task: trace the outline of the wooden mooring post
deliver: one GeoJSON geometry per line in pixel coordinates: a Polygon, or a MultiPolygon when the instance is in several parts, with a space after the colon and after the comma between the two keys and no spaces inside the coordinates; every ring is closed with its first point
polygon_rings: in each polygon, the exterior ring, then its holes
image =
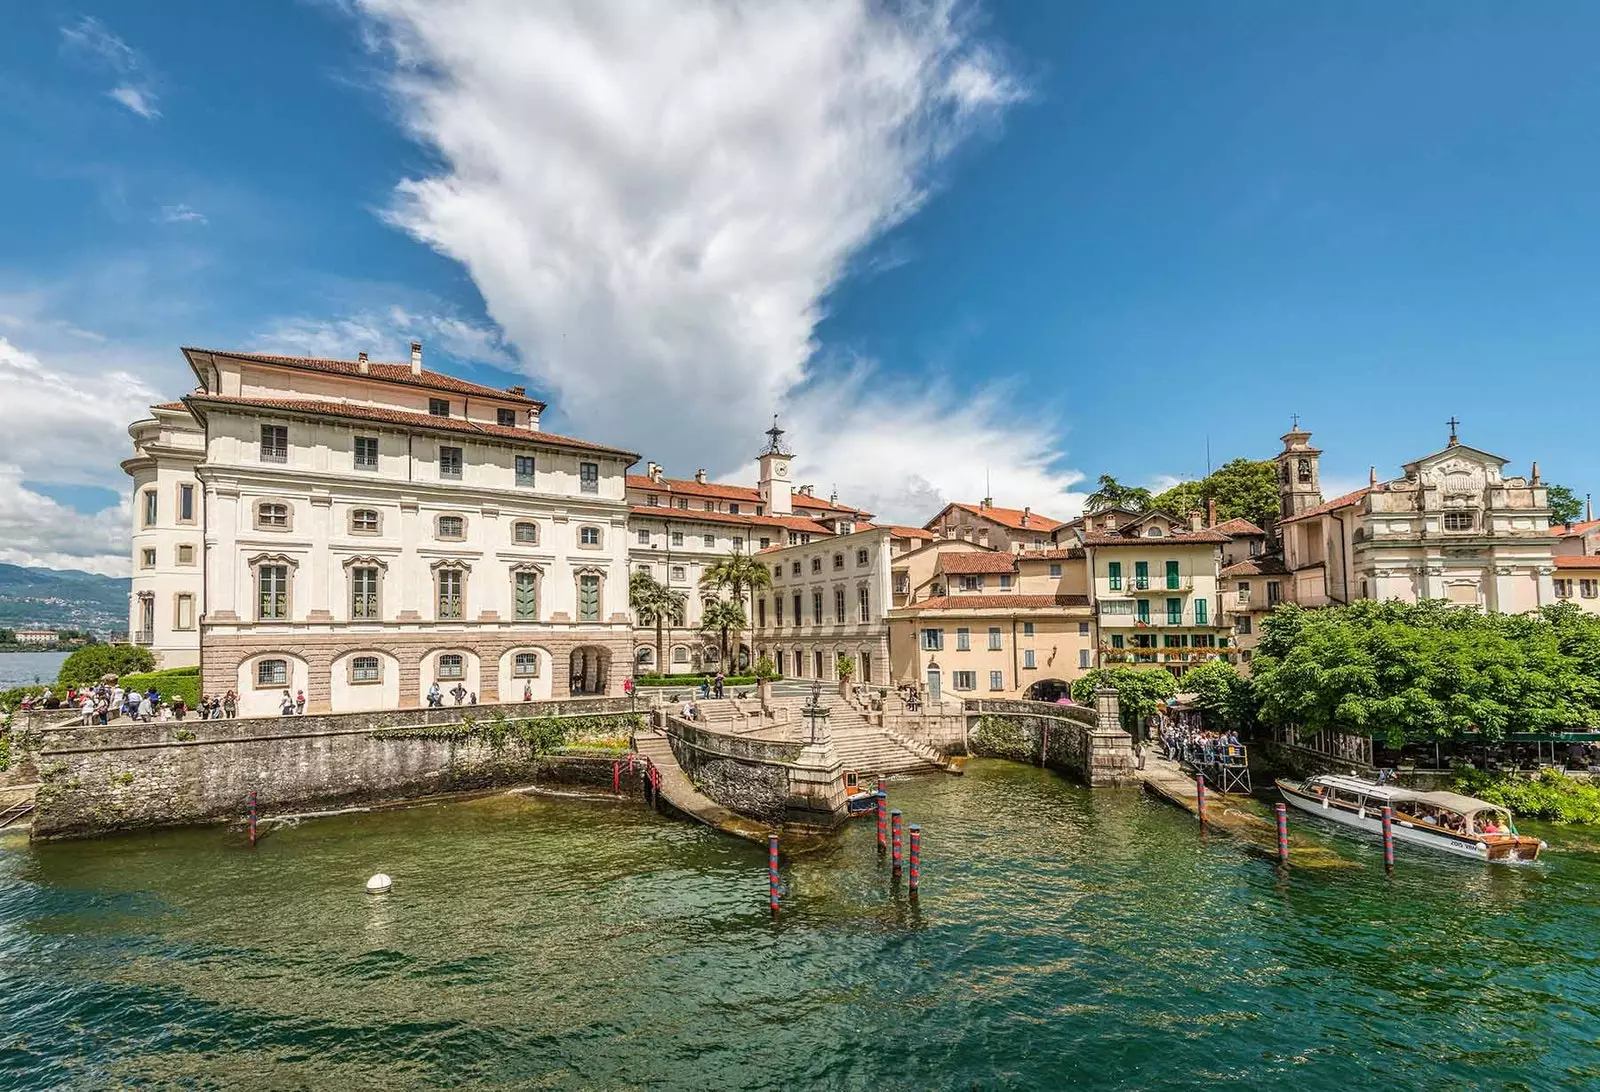
{"type": "Polygon", "coordinates": [[[1386,871],[1392,873],[1394,866],[1394,850],[1392,826],[1392,808],[1388,806],[1383,806],[1381,820],[1385,865],[1386,871]]]}
{"type": "Polygon", "coordinates": [[[902,833],[902,818],[900,810],[896,809],[891,812],[892,860],[892,872],[897,878],[902,870],[903,856],[902,833]]]}
{"type": "Polygon", "coordinates": [[[912,897],[917,897],[920,881],[921,846],[920,837],[920,825],[913,824],[909,826],[910,842],[910,865],[908,885],[908,890],[912,897]]]}
{"type": "Polygon", "coordinates": [[[876,800],[877,848],[880,856],[884,854],[887,848],[886,826],[887,820],[887,800],[886,793],[882,787],[883,783],[880,779],[878,789],[875,794],[876,800]]]}
{"type": "Polygon", "coordinates": [[[1287,866],[1289,862],[1289,846],[1287,828],[1286,805],[1280,802],[1275,805],[1278,857],[1280,864],[1287,866]]]}
{"type": "Polygon", "coordinates": [[[771,914],[775,917],[779,915],[780,909],[779,878],[779,836],[775,833],[768,835],[768,868],[769,890],[769,905],[771,914]]]}
{"type": "Polygon", "coordinates": [[[1197,812],[1199,821],[1203,828],[1207,823],[1207,806],[1205,778],[1203,774],[1197,776],[1196,783],[1197,812]]]}
{"type": "Polygon", "coordinates": [[[257,823],[258,799],[256,790],[251,790],[248,799],[248,826],[250,847],[254,848],[257,842],[257,823]]]}

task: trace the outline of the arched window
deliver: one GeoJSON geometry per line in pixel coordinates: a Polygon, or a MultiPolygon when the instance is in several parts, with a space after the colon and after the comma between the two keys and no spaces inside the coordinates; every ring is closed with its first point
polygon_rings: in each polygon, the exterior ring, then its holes
{"type": "Polygon", "coordinates": [[[646,646],[637,650],[636,655],[636,662],[642,668],[648,668],[654,663],[654,653],[652,649],[646,646]]]}
{"type": "Polygon", "coordinates": [[[256,508],[256,529],[275,530],[288,530],[290,526],[290,510],[287,504],[275,502],[261,502],[256,508]]]}
{"type": "Polygon", "coordinates": [[[379,656],[356,656],[351,659],[350,666],[350,682],[355,683],[376,683],[381,681],[381,669],[379,656]]]}
{"type": "Polygon", "coordinates": [[[436,664],[436,676],[440,679],[461,679],[465,677],[464,664],[464,657],[460,654],[446,653],[438,656],[436,664]]]}
{"type": "Polygon", "coordinates": [[[538,544],[538,525],[531,522],[517,522],[514,526],[514,541],[520,544],[538,544]]]}
{"type": "Polygon", "coordinates": [[[1147,537],[1163,537],[1163,530],[1158,526],[1150,526],[1145,533],[1147,537]]]}
{"type": "Polygon", "coordinates": [[[352,509],[350,516],[350,530],[352,534],[364,535],[371,535],[378,534],[381,529],[381,518],[378,510],[363,508],[352,509]]]}
{"type": "Polygon", "coordinates": [[[601,545],[600,528],[593,526],[585,526],[580,528],[579,546],[597,548],[601,545]]]}
{"type": "Polygon", "coordinates": [[[1312,481],[1312,472],[1311,461],[1307,458],[1301,457],[1297,463],[1297,473],[1299,484],[1310,484],[1312,481]]]}
{"type": "Polygon", "coordinates": [[[516,652],[513,662],[513,676],[521,678],[539,677],[540,659],[538,652],[516,652]]]}
{"type": "Polygon", "coordinates": [[[436,538],[443,540],[462,540],[465,536],[465,518],[457,515],[439,515],[436,522],[436,538]]]}
{"type": "Polygon", "coordinates": [[[257,662],[256,677],[258,687],[271,687],[284,686],[288,684],[289,675],[287,661],[282,659],[264,659],[257,662]]]}
{"type": "Polygon", "coordinates": [[[689,661],[689,648],[683,645],[673,646],[672,655],[672,660],[675,665],[686,665],[689,661]]]}

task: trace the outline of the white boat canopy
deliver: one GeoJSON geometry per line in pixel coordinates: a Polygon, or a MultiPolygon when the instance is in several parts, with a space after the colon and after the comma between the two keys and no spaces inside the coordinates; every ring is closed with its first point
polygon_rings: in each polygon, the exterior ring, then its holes
{"type": "Polygon", "coordinates": [[[1480,811],[1490,811],[1501,814],[1511,814],[1507,808],[1480,799],[1449,791],[1415,793],[1415,800],[1468,817],[1480,811]]]}

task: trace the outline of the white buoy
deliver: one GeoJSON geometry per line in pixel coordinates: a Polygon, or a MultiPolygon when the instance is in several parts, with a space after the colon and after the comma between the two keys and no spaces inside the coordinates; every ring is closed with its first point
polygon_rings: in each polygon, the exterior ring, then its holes
{"type": "Polygon", "coordinates": [[[378,894],[388,892],[392,885],[391,879],[387,874],[379,873],[372,876],[366,883],[366,891],[370,894],[378,894]]]}

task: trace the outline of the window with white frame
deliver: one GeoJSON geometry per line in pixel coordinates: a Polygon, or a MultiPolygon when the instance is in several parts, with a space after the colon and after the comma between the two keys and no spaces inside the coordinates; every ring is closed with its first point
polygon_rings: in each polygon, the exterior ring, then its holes
{"type": "Polygon", "coordinates": [[[438,451],[439,471],[441,479],[452,480],[458,480],[462,477],[463,461],[463,453],[461,447],[441,445],[438,451]]]}
{"type": "Polygon", "coordinates": [[[794,560],[791,565],[791,576],[799,576],[802,572],[801,562],[798,560],[794,560]]]}
{"type": "Polygon", "coordinates": [[[1051,563],[1048,568],[1048,574],[1051,579],[1059,579],[1062,575],[1062,565],[1059,563],[1051,563]]]}
{"type": "Polygon", "coordinates": [[[672,659],[674,664],[687,664],[689,661],[689,650],[686,646],[680,645],[674,647],[672,651],[672,659]]]}
{"type": "Polygon", "coordinates": [[[530,455],[516,455],[514,459],[514,465],[515,485],[522,487],[533,487],[536,483],[536,472],[535,457],[530,455]]]}
{"type": "Polygon", "coordinates": [[[464,571],[456,568],[442,568],[436,571],[436,600],[437,608],[436,617],[440,619],[459,619],[463,617],[464,607],[464,571]]]}
{"type": "Polygon", "coordinates": [[[957,670],[952,673],[952,685],[955,690],[962,691],[976,690],[976,672],[968,670],[957,670]]]}
{"type": "Polygon", "coordinates": [[[1579,584],[1581,597],[1586,598],[1596,598],[1600,593],[1600,580],[1592,579],[1580,579],[1579,584]]]}
{"type": "Polygon", "coordinates": [[[686,571],[684,566],[678,566],[676,565],[671,567],[671,579],[680,581],[686,579],[686,571]]]}
{"type": "Polygon", "coordinates": [[[1003,671],[997,670],[991,670],[989,673],[989,689],[993,691],[1004,690],[1004,680],[1003,671]]]}
{"type": "Polygon", "coordinates": [[[703,543],[703,547],[707,549],[711,549],[715,547],[716,542],[714,534],[704,534],[702,537],[703,543]]]}
{"type": "Polygon", "coordinates": [[[361,470],[376,470],[378,466],[379,444],[377,437],[356,436],[354,440],[354,468],[361,470]]]}
{"type": "Polygon", "coordinates": [[[817,590],[812,593],[813,617],[813,624],[821,625],[823,621],[823,598],[821,590],[817,590]]]}
{"type": "Polygon", "coordinates": [[[966,651],[970,650],[970,630],[966,627],[958,627],[956,630],[956,651],[966,651]]]}
{"type": "Polygon", "coordinates": [[[681,497],[676,499],[676,507],[681,510],[685,510],[689,508],[689,502],[687,498],[681,497]]]}
{"type": "Polygon", "coordinates": [[[599,528],[594,526],[585,526],[580,528],[580,545],[586,547],[598,547],[601,541],[599,528]]]}
{"type": "Polygon", "coordinates": [[[580,474],[580,492],[594,494],[599,492],[599,467],[597,462],[580,462],[579,466],[580,474]]]}
{"type": "Polygon", "coordinates": [[[289,618],[289,566],[282,564],[262,564],[257,566],[258,608],[258,620],[283,620],[289,618]]]}
{"type": "Polygon", "coordinates": [[[1443,529],[1449,531],[1467,531],[1472,529],[1474,525],[1473,514],[1467,511],[1448,511],[1443,514],[1443,529]]]}
{"type": "Polygon", "coordinates": [[[1034,636],[1034,622],[1023,622],[1023,635],[1029,637],[1034,636]]]}
{"type": "Polygon", "coordinates": [[[436,527],[436,537],[442,540],[462,540],[465,536],[465,524],[464,517],[453,515],[441,515],[437,518],[436,527]]]}
{"type": "Polygon", "coordinates": [[[517,427],[517,410],[506,408],[497,408],[496,413],[496,422],[499,427],[517,427]]]}
{"type": "Polygon", "coordinates": [[[381,670],[379,656],[353,656],[350,665],[350,682],[357,684],[364,684],[377,683],[381,681],[381,670]]]}
{"type": "Polygon", "coordinates": [[[858,621],[865,622],[870,621],[870,591],[868,587],[862,585],[858,590],[858,621]]]}
{"type": "Polygon", "coordinates": [[[921,629],[921,648],[926,651],[943,651],[943,629],[929,628],[921,629]]]}
{"type": "Polygon", "coordinates": [[[1107,599],[1099,601],[1102,615],[1115,616],[1130,616],[1135,613],[1134,601],[1130,599],[1107,599]]]}
{"type": "Polygon", "coordinates": [[[190,593],[180,593],[175,597],[174,614],[174,629],[180,631],[186,631],[194,629],[194,595],[190,593]]]}
{"type": "Polygon", "coordinates": [[[637,540],[638,544],[648,546],[651,540],[650,531],[642,529],[637,532],[637,540]]]}
{"type": "Polygon", "coordinates": [[[994,651],[1002,650],[1002,632],[1000,627],[988,627],[988,642],[987,646],[989,650],[994,651]]]}
{"type": "Polygon", "coordinates": [[[445,653],[438,656],[436,660],[436,677],[441,680],[448,679],[460,680],[465,678],[465,663],[463,654],[445,653]]]}
{"type": "Polygon", "coordinates": [[[381,520],[378,510],[363,508],[351,509],[350,518],[350,530],[352,534],[365,535],[377,535],[381,528],[381,520]]]}
{"type": "Polygon", "coordinates": [[[744,539],[740,536],[734,536],[732,539],[732,548],[734,552],[742,552],[744,545],[744,539]]]}
{"type": "Polygon", "coordinates": [[[519,652],[514,655],[513,666],[513,676],[521,678],[531,678],[538,677],[540,673],[540,655],[536,652],[519,652]]]}
{"type": "Polygon", "coordinates": [[[868,550],[864,548],[858,548],[856,552],[856,562],[857,566],[864,566],[868,564],[869,557],[868,550]]]}
{"type": "Polygon", "coordinates": [[[180,544],[177,548],[176,558],[177,564],[186,566],[195,564],[195,546],[191,544],[180,544]]]}
{"type": "Polygon", "coordinates": [[[159,499],[157,489],[148,489],[143,492],[143,508],[142,527],[149,527],[156,526],[159,508],[159,499]]]}
{"type": "Polygon", "coordinates": [[[289,508],[287,504],[272,502],[261,502],[256,509],[256,529],[277,530],[287,530],[289,526],[289,508]]]}
{"type": "Polygon", "coordinates": [[[141,552],[141,568],[146,569],[151,569],[156,566],[157,558],[157,550],[153,547],[143,548],[141,552]]]}
{"type": "Polygon", "coordinates": [[[684,542],[684,537],[682,532],[675,531],[671,533],[670,543],[674,547],[682,547],[684,542]]]}
{"type": "Polygon", "coordinates": [[[1087,648],[1079,649],[1078,662],[1079,669],[1088,669],[1091,665],[1091,651],[1087,648]]]}
{"type": "Polygon", "coordinates": [[[276,687],[288,685],[289,674],[287,661],[282,659],[264,659],[257,662],[256,678],[258,687],[276,687]]]}
{"type": "Polygon", "coordinates": [[[177,519],[180,523],[195,523],[195,486],[190,483],[180,483],[178,488],[177,519]]]}
{"type": "Polygon", "coordinates": [[[846,620],[846,594],[844,588],[836,588],[834,591],[834,611],[836,624],[844,624],[846,620]]]}
{"type": "Polygon", "coordinates": [[[1036,667],[1035,650],[1031,649],[1027,649],[1023,651],[1023,667],[1026,669],[1032,669],[1036,667]]]}
{"type": "Polygon", "coordinates": [[[536,523],[521,520],[513,525],[513,538],[516,543],[526,545],[535,545],[539,542],[538,527],[536,523]]]}
{"type": "Polygon", "coordinates": [[[450,414],[450,405],[448,399],[438,398],[429,398],[429,414],[433,416],[448,417],[450,414]]]}
{"type": "Polygon", "coordinates": [[[822,557],[812,557],[810,568],[812,573],[818,573],[822,572],[822,557]]]}
{"type": "Polygon", "coordinates": [[[379,569],[373,566],[353,566],[350,570],[351,604],[351,619],[368,620],[376,620],[380,617],[379,606],[379,569]]]}
{"type": "Polygon", "coordinates": [[[1086,637],[1090,635],[1090,623],[1086,621],[1080,621],[1078,624],[1078,636],[1086,637]]]}
{"type": "Polygon", "coordinates": [[[837,553],[833,555],[832,566],[834,570],[842,570],[845,566],[845,559],[843,553],[837,553]]]}
{"type": "Polygon", "coordinates": [[[1008,574],[999,574],[999,586],[1001,590],[1009,590],[1012,586],[1012,577],[1008,574]]]}

